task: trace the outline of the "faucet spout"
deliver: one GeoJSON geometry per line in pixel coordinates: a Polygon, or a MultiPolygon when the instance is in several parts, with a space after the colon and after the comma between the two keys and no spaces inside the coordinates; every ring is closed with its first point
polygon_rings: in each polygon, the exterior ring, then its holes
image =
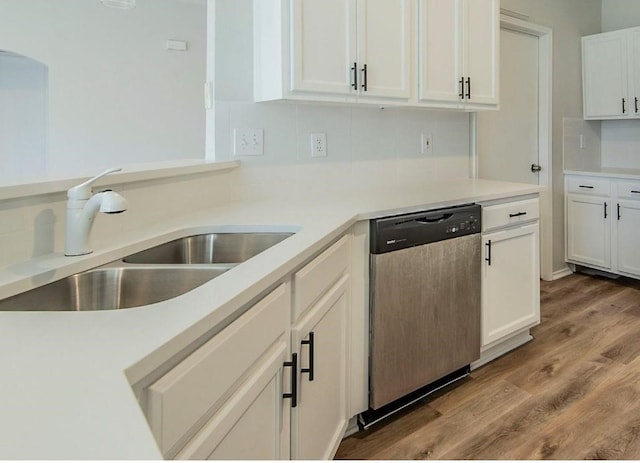
{"type": "Polygon", "coordinates": [[[89,181],[70,189],[68,195],[66,218],[65,256],[78,256],[92,253],[88,246],[89,234],[98,211],[108,214],[123,213],[127,208],[127,200],[114,191],[106,190],[92,195],[90,184],[101,176],[114,171],[110,170],[89,181]],[[79,190],[83,191],[82,195],[77,194],[79,190]]]}

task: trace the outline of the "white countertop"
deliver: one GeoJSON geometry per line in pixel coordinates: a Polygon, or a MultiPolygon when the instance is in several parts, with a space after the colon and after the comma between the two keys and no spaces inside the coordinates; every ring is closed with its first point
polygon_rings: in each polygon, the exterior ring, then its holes
{"type": "Polygon", "coordinates": [[[629,179],[640,179],[640,169],[619,168],[609,167],[602,167],[585,170],[564,170],[564,174],[569,175],[582,175],[600,177],[611,177],[629,179]]]}
{"type": "Polygon", "coordinates": [[[480,180],[461,180],[426,184],[418,188],[355,193],[347,196],[287,202],[238,202],[195,214],[187,221],[169,222],[123,237],[121,247],[100,250],[89,256],[69,258],[54,254],[0,270],[0,298],[103,264],[176,237],[232,224],[240,229],[262,227],[273,229],[298,229],[296,234],[255,257],[198,288],[177,298],[147,306],[119,311],[72,312],[0,312],[0,398],[0,459],[161,459],[161,455],[134,396],[131,387],[201,335],[229,322],[240,308],[272,287],[360,220],[457,204],[486,201],[541,192],[539,186],[480,180]]]}

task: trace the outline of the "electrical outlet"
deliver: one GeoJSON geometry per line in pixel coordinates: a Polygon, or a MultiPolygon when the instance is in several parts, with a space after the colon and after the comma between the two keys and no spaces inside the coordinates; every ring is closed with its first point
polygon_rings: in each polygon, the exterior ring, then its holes
{"type": "Polygon", "coordinates": [[[311,157],[327,157],[326,133],[311,133],[311,157]]]}
{"type": "Polygon", "coordinates": [[[432,134],[422,133],[421,136],[421,153],[427,155],[432,154],[433,150],[433,145],[432,134]]]}
{"type": "Polygon", "coordinates": [[[263,129],[242,129],[234,128],[234,156],[250,156],[263,155],[263,129]]]}

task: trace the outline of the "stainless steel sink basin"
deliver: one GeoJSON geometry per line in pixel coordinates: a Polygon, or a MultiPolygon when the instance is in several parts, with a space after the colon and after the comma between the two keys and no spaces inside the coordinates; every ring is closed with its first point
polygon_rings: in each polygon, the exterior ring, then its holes
{"type": "Polygon", "coordinates": [[[194,289],[219,275],[231,267],[219,266],[217,267],[206,267],[156,268],[150,267],[138,268],[124,267],[102,268],[86,271],[0,301],[0,311],[78,311],[122,309],[146,305],[170,299],[194,289]]]}
{"type": "Polygon", "coordinates": [[[282,241],[293,234],[289,232],[261,232],[257,233],[214,233],[190,236],[174,240],[137,253],[124,258],[124,262],[135,264],[201,264],[224,263],[241,263],[282,241]]]}

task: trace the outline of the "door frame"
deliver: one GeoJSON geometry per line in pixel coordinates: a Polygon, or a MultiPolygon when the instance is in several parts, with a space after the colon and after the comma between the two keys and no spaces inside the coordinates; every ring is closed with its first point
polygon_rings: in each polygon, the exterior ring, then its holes
{"type": "MultiPolygon", "coordinates": [[[[552,216],[553,208],[552,133],[552,32],[550,28],[502,14],[500,18],[500,28],[539,37],[539,54],[538,73],[539,87],[538,106],[539,110],[538,131],[538,140],[539,162],[542,169],[539,173],[539,185],[546,188],[540,193],[541,216],[540,221],[540,263],[541,279],[549,281],[553,279],[553,237],[552,216]]],[[[471,176],[476,179],[478,175],[477,129],[477,115],[473,112],[470,119],[471,133],[471,176]]]]}

